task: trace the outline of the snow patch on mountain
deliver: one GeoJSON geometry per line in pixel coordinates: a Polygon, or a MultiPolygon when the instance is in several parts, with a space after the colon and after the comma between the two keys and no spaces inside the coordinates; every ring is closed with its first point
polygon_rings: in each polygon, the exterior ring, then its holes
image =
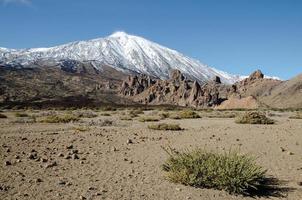
{"type": "MultiPolygon", "coordinates": [[[[24,64],[29,64],[38,60],[48,59],[61,60],[67,59],[81,61],[95,61],[98,63],[109,65],[118,70],[130,73],[141,73],[163,79],[169,78],[169,74],[172,69],[177,69],[190,78],[203,82],[210,80],[217,76],[221,78],[222,82],[230,84],[242,79],[240,76],[234,75],[212,68],[207,65],[202,63],[197,60],[186,56],[174,50],[167,48],[138,36],[129,35],[124,32],[115,32],[111,36],[85,41],[79,41],[48,48],[37,48],[16,50],[12,49],[0,48],[0,61],[8,63],[12,62],[24,64]]],[[[100,67],[102,65],[95,65],[96,67],[100,67]]]]}

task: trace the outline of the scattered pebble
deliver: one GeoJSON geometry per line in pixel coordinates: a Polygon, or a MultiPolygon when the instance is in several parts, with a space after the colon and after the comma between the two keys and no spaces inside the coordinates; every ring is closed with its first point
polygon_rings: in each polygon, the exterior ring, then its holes
{"type": "Polygon", "coordinates": [[[54,162],[52,162],[46,165],[45,168],[51,168],[58,165],[57,164],[54,160],[54,162]]]}
{"type": "Polygon", "coordinates": [[[12,165],[13,164],[9,161],[5,161],[5,165],[8,166],[12,165]]]}

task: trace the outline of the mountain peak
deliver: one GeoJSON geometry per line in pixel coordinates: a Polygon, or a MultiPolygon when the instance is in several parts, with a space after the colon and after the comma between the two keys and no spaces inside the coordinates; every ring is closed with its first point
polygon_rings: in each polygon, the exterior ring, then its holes
{"type": "Polygon", "coordinates": [[[162,79],[168,79],[170,71],[173,69],[179,70],[181,72],[187,77],[193,80],[197,80],[201,82],[205,82],[212,79],[216,76],[219,76],[224,83],[233,83],[239,80],[240,77],[223,72],[210,67],[194,59],[188,57],[178,52],[155,43],[138,36],[130,35],[122,31],[118,31],[104,38],[100,38],[91,40],[74,42],[58,46],[47,48],[40,48],[17,50],[0,51],[0,62],[11,63],[30,64],[38,60],[52,60],[56,61],[68,59],[68,60],[83,61],[97,61],[99,63],[111,66],[117,70],[129,73],[144,74],[162,79]]]}
{"type": "Polygon", "coordinates": [[[124,37],[129,37],[130,35],[123,31],[117,31],[113,33],[108,37],[115,37],[113,38],[124,37]]]}

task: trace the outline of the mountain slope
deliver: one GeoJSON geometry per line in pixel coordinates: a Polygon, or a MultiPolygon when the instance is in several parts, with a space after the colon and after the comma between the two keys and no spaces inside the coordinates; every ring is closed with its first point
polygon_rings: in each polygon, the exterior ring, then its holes
{"type": "Polygon", "coordinates": [[[80,61],[96,61],[100,65],[95,65],[96,69],[103,65],[109,65],[118,70],[130,73],[137,73],[149,75],[158,78],[165,79],[169,78],[169,74],[172,69],[178,69],[189,78],[203,82],[213,79],[215,76],[219,76],[224,83],[233,83],[239,80],[240,77],[226,73],[210,67],[184,55],[174,50],[172,50],[137,36],[129,35],[123,32],[117,32],[107,37],[85,41],[74,42],[50,48],[38,48],[17,50],[13,49],[0,48],[0,63],[20,63],[23,65],[27,65],[39,60],[52,59],[56,60],[69,59],[80,61]]]}

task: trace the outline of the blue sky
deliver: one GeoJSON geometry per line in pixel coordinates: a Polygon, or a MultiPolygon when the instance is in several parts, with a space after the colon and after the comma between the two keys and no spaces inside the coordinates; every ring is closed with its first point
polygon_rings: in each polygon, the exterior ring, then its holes
{"type": "Polygon", "coordinates": [[[141,36],[183,53],[211,66],[230,73],[246,75],[259,68],[266,74],[278,76],[285,80],[302,72],[302,0],[296,0],[0,0],[0,46],[10,48],[48,47],[76,40],[83,40],[107,36],[113,32],[122,30],[128,33],[141,36]]]}

